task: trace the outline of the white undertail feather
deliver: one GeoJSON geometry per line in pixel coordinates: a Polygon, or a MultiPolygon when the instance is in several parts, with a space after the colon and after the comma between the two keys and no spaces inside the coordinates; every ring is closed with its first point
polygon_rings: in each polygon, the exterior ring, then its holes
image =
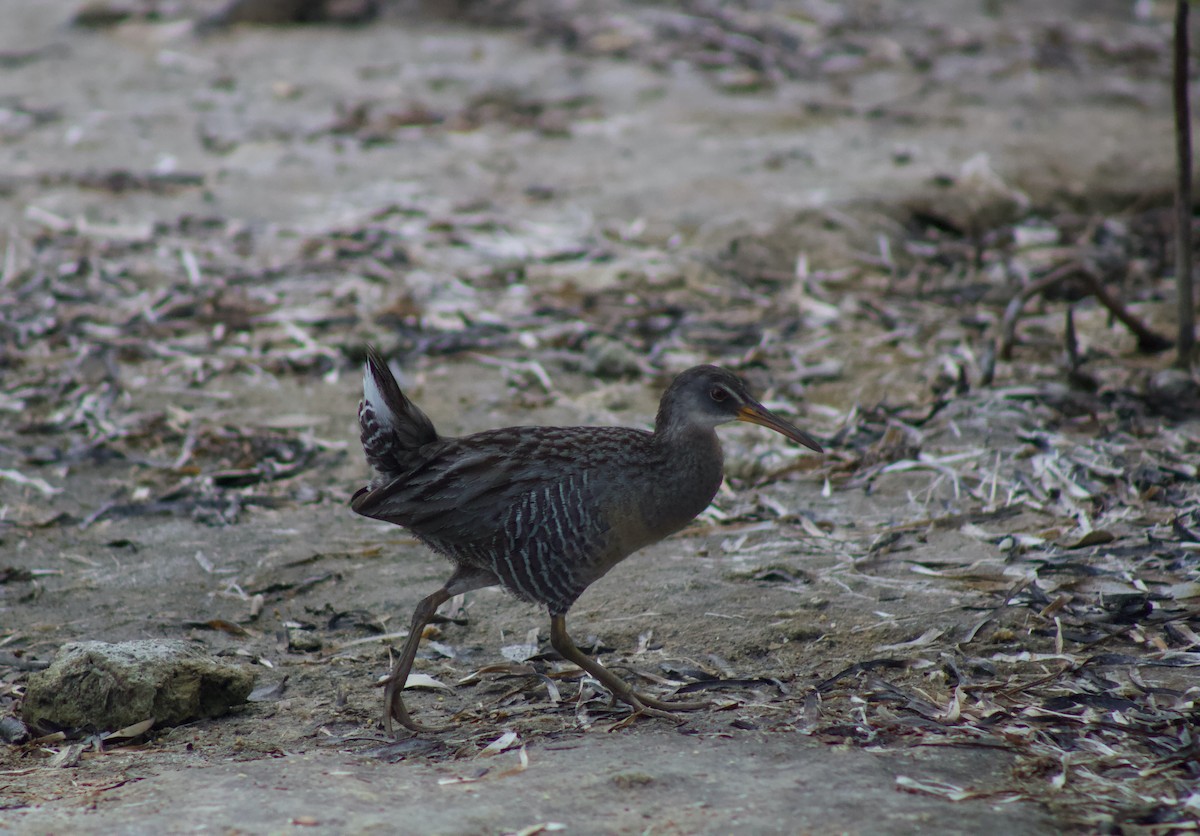
{"type": "Polygon", "coordinates": [[[372,373],[369,360],[364,366],[363,387],[363,398],[365,403],[371,411],[376,421],[384,428],[388,430],[395,429],[397,417],[389,407],[372,373]]]}
{"type": "Polygon", "coordinates": [[[421,461],[418,452],[423,446],[438,441],[438,435],[430,419],[403,394],[385,360],[374,350],[368,348],[368,359],[363,381],[363,398],[359,410],[360,437],[367,460],[375,472],[371,488],[377,488],[421,461]]]}

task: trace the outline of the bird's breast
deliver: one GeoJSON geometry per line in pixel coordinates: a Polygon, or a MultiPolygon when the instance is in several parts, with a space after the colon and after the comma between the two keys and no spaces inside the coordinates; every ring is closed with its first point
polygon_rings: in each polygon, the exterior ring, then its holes
{"type": "Polygon", "coordinates": [[[702,436],[681,447],[660,449],[636,479],[629,479],[625,490],[614,496],[608,512],[611,517],[611,526],[620,538],[620,550],[627,554],[660,540],[682,529],[707,507],[719,489],[723,476],[723,457],[714,433],[707,437],[702,436]]]}

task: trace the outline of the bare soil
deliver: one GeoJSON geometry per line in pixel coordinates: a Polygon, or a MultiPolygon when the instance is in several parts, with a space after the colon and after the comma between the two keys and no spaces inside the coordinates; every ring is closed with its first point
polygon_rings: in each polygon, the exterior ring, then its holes
{"type": "Polygon", "coordinates": [[[18,713],[24,679],[66,641],[180,637],[258,669],[260,690],[235,713],[108,746],[72,731],[0,749],[0,827],[18,832],[799,833],[1030,833],[1195,826],[1197,599],[1194,385],[1162,375],[1171,357],[1139,353],[1134,339],[1077,289],[1030,300],[1011,359],[996,355],[1005,304],[1023,284],[1085,251],[1135,313],[1162,334],[1173,335],[1168,216],[1171,176],[1168,2],[881,2],[704,5],[598,3],[586,13],[561,3],[395,6],[369,25],[191,29],[213,4],[145,4],[113,27],[71,26],[77,3],[0,0],[0,472],[0,707],[18,713]],[[362,345],[373,341],[395,358],[406,388],[446,435],[514,424],[649,424],[670,375],[700,361],[742,371],[769,403],[829,443],[816,457],[757,427],[725,429],[728,483],[694,527],[629,559],[586,592],[568,618],[576,640],[647,691],[714,702],[679,721],[635,720],[552,654],[545,613],[492,589],[458,599],[429,633],[416,669],[446,686],[408,692],[419,719],[454,730],[390,740],[381,731],[379,679],[417,601],[448,577],[448,567],[400,529],[354,516],[346,502],[366,477],[355,425],[362,345]]]}

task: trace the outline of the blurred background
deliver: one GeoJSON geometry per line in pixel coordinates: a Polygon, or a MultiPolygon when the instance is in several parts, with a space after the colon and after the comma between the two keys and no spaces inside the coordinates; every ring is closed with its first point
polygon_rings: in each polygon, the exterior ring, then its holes
{"type": "MultiPolygon", "coordinates": [[[[1197,659],[1197,384],[1171,367],[1175,320],[1171,2],[893,0],[496,2],[0,0],[0,530],[0,707],[15,710],[27,675],[70,639],[182,638],[255,665],[273,690],[200,740],[178,729],[151,739],[158,754],[200,751],[207,765],[249,750],[251,760],[374,734],[387,643],[448,570],[401,529],[355,517],[345,503],[366,478],[355,422],[364,344],[376,344],[443,435],[517,424],[652,424],[659,394],[678,370],[713,361],[743,374],[768,406],[820,438],[828,451],[817,457],[753,427],[725,428],[727,486],[692,529],[627,561],[586,593],[572,613],[581,646],[692,691],[719,690],[728,710],[693,720],[695,729],[735,737],[734,760],[786,734],[854,747],[987,743],[993,751],[970,770],[1031,829],[1196,823],[1193,666],[1197,659]]],[[[592,727],[570,707],[549,708],[538,678],[558,670],[541,613],[490,589],[468,595],[417,664],[452,687],[414,698],[427,714],[466,717],[460,739],[373,755],[440,765],[473,756],[505,727],[539,745],[592,727]]],[[[47,775],[29,750],[6,749],[21,806],[69,812],[79,795],[66,773],[47,775]]],[[[890,799],[938,799],[946,828],[959,824],[962,773],[908,765],[933,781],[890,799]]],[[[808,820],[767,791],[752,804],[765,831],[808,820]]],[[[616,769],[628,753],[583,736],[593,770],[616,769]]],[[[696,790],[659,781],[655,805],[683,804],[696,790]]],[[[814,808],[812,826],[850,827],[849,812],[814,808]]],[[[684,833],[714,825],[699,812],[670,820],[684,833]]],[[[92,763],[98,783],[129,767],[92,763]]],[[[599,795],[601,807],[629,789],[618,781],[599,795]]]]}

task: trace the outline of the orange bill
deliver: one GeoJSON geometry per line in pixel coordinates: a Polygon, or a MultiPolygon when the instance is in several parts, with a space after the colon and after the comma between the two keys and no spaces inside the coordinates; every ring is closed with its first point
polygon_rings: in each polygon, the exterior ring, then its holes
{"type": "Polygon", "coordinates": [[[752,404],[741,407],[738,412],[737,420],[766,427],[779,433],[819,453],[823,452],[821,445],[809,435],[792,424],[780,418],[759,404],[752,404]]]}

